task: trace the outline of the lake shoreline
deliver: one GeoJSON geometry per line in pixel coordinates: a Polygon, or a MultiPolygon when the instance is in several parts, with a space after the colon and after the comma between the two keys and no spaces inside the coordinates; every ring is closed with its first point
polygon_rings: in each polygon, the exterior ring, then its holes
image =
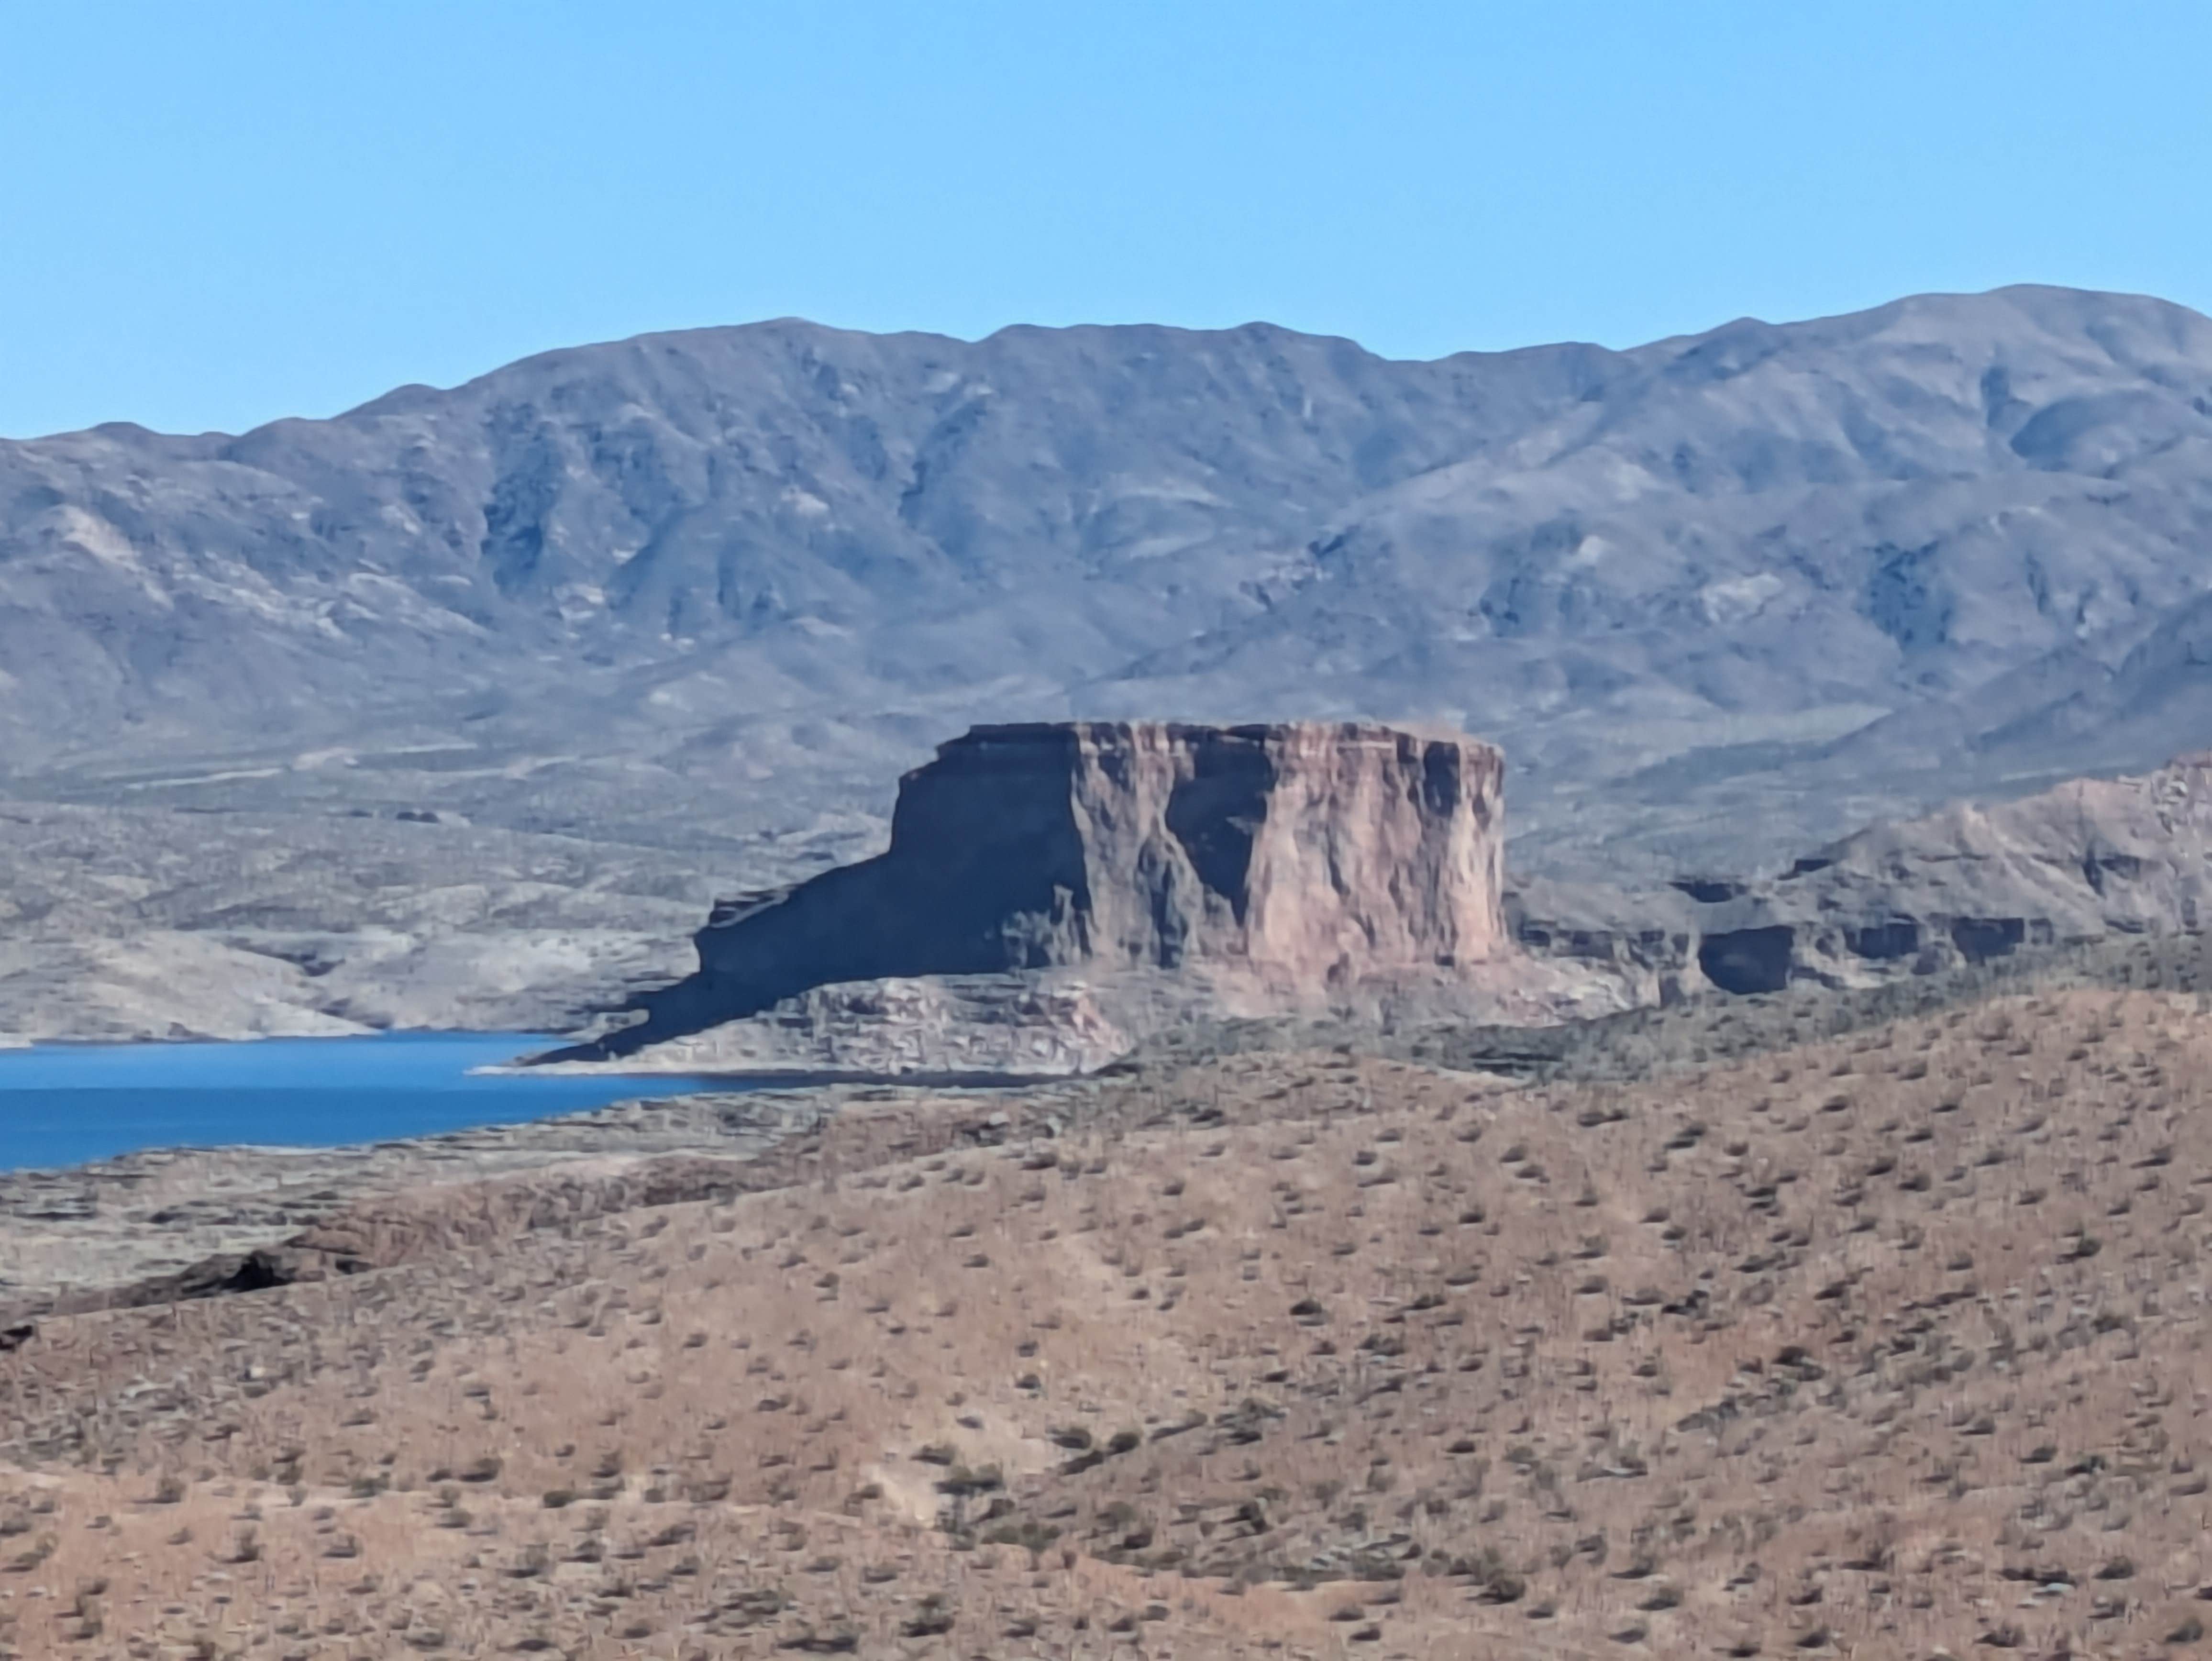
{"type": "Polygon", "coordinates": [[[672,1096],[710,1087],[744,1089],[745,1085],[674,1074],[646,1086],[625,1078],[574,1079],[502,1067],[548,1042],[539,1032],[419,1031],[358,1036],[347,1042],[319,1037],[110,1043],[40,1043],[0,1051],[0,1169],[60,1169],[155,1147],[339,1146],[411,1139],[483,1125],[520,1123],[587,1110],[647,1094],[672,1096]]]}
{"type": "Polygon", "coordinates": [[[151,1147],[70,1165],[0,1171],[0,1326],[49,1313],[191,1299],[302,1278],[375,1266],[406,1231],[403,1219],[428,1209],[501,1212],[500,1195],[517,1196],[521,1217],[571,1215],[728,1188],[734,1170],[772,1150],[793,1132],[817,1129],[829,1106],[803,1092],[746,1092],[623,1100],[592,1109],[410,1137],[325,1145],[151,1147]],[[288,1269],[272,1254],[294,1253],[288,1269]]]}
{"type": "Polygon", "coordinates": [[[8,1332],[53,1316],[204,1299],[402,1266],[421,1254],[550,1228],[563,1231],[613,1214],[823,1181],[845,1165],[871,1165],[905,1153],[996,1142],[1042,1108],[1036,1129],[1050,1135],[1090,1087],[1059,1088],[1011,1097],[997,1091],[829,1084],[629,1098],[586,1110],[389,1141],[308,1147],[150,1147],[65,1166],[0,1171],[0,1351],[9,1347],[8,1332]]]}

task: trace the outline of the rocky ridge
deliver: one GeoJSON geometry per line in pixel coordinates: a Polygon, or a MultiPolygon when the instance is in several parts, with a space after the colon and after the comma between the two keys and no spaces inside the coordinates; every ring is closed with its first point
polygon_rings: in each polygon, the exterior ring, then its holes
{"type": "Polygon", "coordinates": [[[487,824],[635,842],[743,843],[866,803],[939,733],[975,720],[1129,717],[1164,709],[1434,721],[1493,734],[1514,758],[1522,864],[1553,873],[1751,867],[1965,790],[2016,789],[2093,766],[2144,765],[2201,743],[2202,538],[2212,520],[2212,324],[2141,296],[2026,288],[1908,299],[1849,316],[1776,326],[1751,319],[1623,352],[1572,344],[1407,364],[1284,329],[1011,328],[981,342],[848,332],[787,319],[546,353],[450,390],[406,387],[331,421],[283,421],[242,435],[161,436],[121,424],[0,447],[0,786],[19,798],[258,811],[455,812],[487,824]]]}
{"type": "Polygon", "coordinates": [[[2004,959],[2018,952],[2132,935],[2194,935],[2212,918],[2212,754],[2191,753],[2144,776],[2071,780],[2041,794],[2008,801],[1955,803],[1921,818],[1876,824],[1797,860],[1785,873],[1762,879],[1697,876],[1642,893],[1524,879],[1509,900],[1516,939],[1529,950],[1620,972],[1641,1001],[1661,1002],[1706,992],[1765,993],[1795,984],[1840,989],[2004,959]]]}

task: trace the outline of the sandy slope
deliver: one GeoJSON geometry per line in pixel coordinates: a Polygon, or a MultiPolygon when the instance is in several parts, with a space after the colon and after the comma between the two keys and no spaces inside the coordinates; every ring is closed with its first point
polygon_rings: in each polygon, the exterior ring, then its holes
{"type": "Polygon", "coordinates": [[[10,1475],[0,1590],[21,1653],[52,1654],[89,1625],[118,1650],[267,1656],[398,1653],[1194,1655],[1731,1652],[2144,1654],[2199,1629],[2205,1561],[2203,1249],[2212,1028],[2190,997],[2089,989],[2001,998],[1658,1082],[1533,1087],[1333,1052],[1227,1056],[1001,1101],[884,1092],[781,1149],[774,1187],[528,1228],[473,1184],[415,1191],[406,1202],[453,1232],[386,1230],[392,1266],[257,1293],[51,1320],[0,1365],[10,1475]]]}

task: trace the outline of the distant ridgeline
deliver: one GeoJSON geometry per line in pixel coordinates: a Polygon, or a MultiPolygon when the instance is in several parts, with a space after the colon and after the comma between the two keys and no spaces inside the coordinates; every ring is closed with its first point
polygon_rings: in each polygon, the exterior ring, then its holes
{"type": "Polygon", "coordinates": [[[1776,325],[1749,319],[1623,351],[1574,343],[1409,362],[1282,328],[1014,327],[975,342],[777,322],[641,337],[532,356],[453,388],[404,387],[330,420],[283,420],[244,435],[161,435],[122,424],[0,446],[0,771],[15,795],[78,802],[438,813],[503,828],[742,851],[875,801],[928,733],[979,721],[1237,708],[1289,718],[1419,711],[1499,737],[1514,759],[1518,862],[1596,880],[1760,868],[1883,816],[2104,769],[2146,768],[2206,742],[2212,614],[2201,557],[2212,486],[2212,319],[2146,296],[2017,288],[1902,300],[1853,315],[1776,325]]]}

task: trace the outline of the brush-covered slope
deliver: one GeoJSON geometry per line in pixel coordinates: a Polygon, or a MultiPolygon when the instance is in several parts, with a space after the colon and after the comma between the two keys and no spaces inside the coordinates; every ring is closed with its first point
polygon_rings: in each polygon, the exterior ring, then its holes
{"type": "MultiPolygon", "coordinates": [[[[1206,1058],[1020,1095],[870,1091],[750,1158],[558,1159],[538,1170],[416,1157],[408,1188],[339,1206],[280,1261],[334,1256],[327,1278],[149,1308],[38,1316],[0,1366],[2,1645],[20,1654],[750,1656],[1236,1657],[2160,1655],[2201,1641],[2212,1582],[2200,1377],[2212,1043],[2192,997],[2083,989],[1959,1006],[1666,1079],[1527,1088],[1334,1050],[1206,1058]]],[[[146,1206],[136,1167],[85,1176],[76,1215],[146,1206]]],[[[11,1241],[92,1231],[48,1208],[8,1216],[11,1241]]],[[[256,1198],[246,1163],[219,1204],[256,1198]]]]}

